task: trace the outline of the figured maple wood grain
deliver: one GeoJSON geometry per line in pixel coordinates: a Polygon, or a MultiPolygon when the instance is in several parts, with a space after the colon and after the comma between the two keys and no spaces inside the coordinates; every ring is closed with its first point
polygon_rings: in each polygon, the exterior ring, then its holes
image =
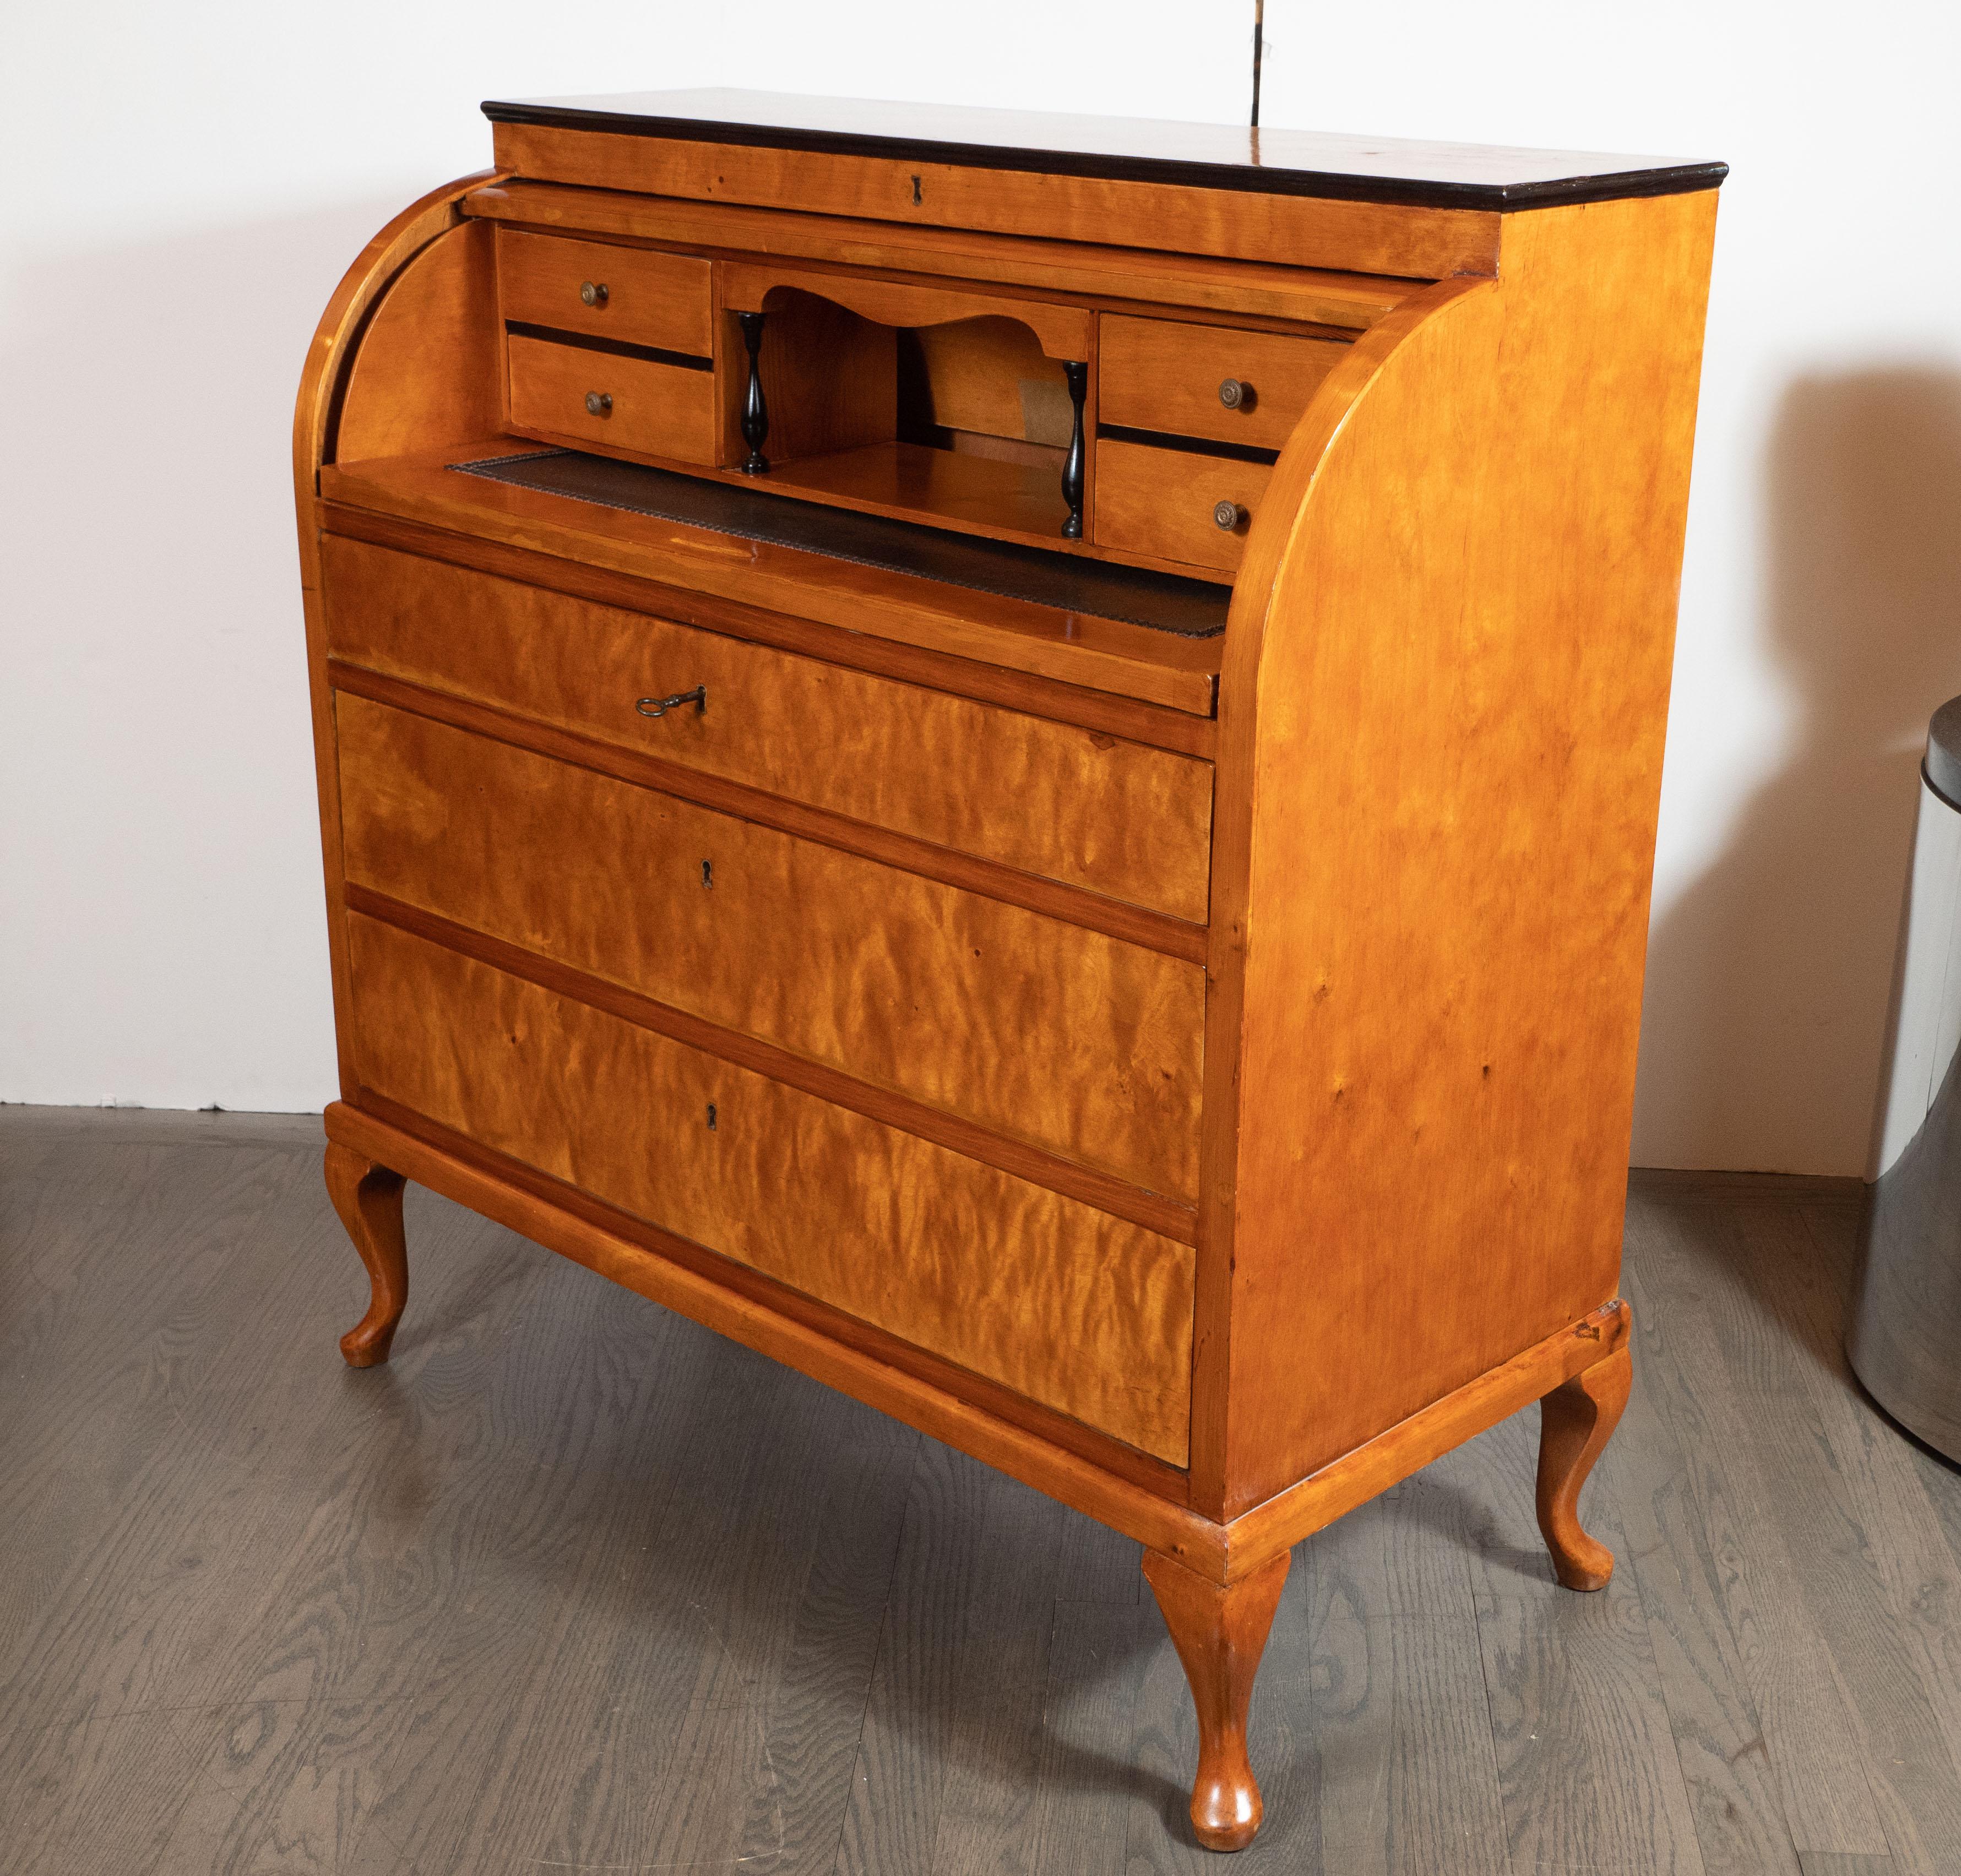
{"type": "Polygon", "coordinates": [[[323,543],[330,650],[347,661],[521,712],[840,813],[1197,921],[1205,917],[1212,772],[1208,763],[654,618],[330,536],[323,543]],[[650,719],[636,713],[636,699],[682,691],[706,685],[709,708],[650,719]]]}
{"type": "Polygon", "coordinates": [[[1510,216],[1500,281],[1442,286],[1376,326],[1325,383],[1278,467],[1237,588],[1223,679],[1213,944],[1222,1034],[1208,1039],[1208,1269],[1201,1284],[1201,1379],[1194,1466],[1227,1511],[1252,1503],[1614,1295],[1659,783],[1715,196],[1708,193],[1510,216]]]}
{"type": "Polygon", "coordinates": [[[1178,753],[1210,759],[1216,734],[1212,719],[913,646],[796,616],[492,540],[450,533],[381,513],[322,502],[320,518],[325,532],[639,613],[818,658],[824,662],[920,685],[1178,753]]]}
{"type": "MultiPolygon", "coordinates": [[[[685,1009],[349,881],[344,896],[349,911],[379,919],[509,974],[785,1085],[1186,1244],[1197,1243],[1197,1207],[1185,1201],[1150,1190],[1016,1133],[992,1129],[983,1123],[712,1021],[685,1009]]],[[[547,1195],[553,1202],[571,1202],[579,1196],[576,1188],[565,1184],[547,1195]]],[[[391,1120],[401,1124],[407,1110],[390,1109],[391,1120]]],[[[499,1170],[508,1175],[515,1162],[499,1161],[499,1170]]]]}
{"type": "Polygon", "coordinates": [[[505,743],[829,846],[1194,963],[1204,961],[1207,928],[841,816],[529,718],[340,661],[329,661],[333,687],[505,743]]]}
{"type": "Polygon", "coordinates": [[[370,919],[349,918],[357,1059],[363,1085],[483,1143],[902,1336],[1175,1464],[1183,1459],[1188,1403],[1192,1251],[1184,1246],[523,982],[370,919]]]}
{"type": "Polygon", "coordinates": [[[1188,1197],[1196,1186],[1204,989],[1200,967],[344,693],[337,700],[346,875],[361,884],[880,1084],[1041,1142],[1153,1190],[1188,1197]]]}
{"type": "Polygon", "coordinates": [[[728,1258],[416,1113],[370,1088],[360,1091],[361,1107],[330,1103],[324,1115],[329,1138],[402,1166],[408,1177],[630,1291],[894,1416],[1157,1548],[1213,1568],[1212,1527],[1185,1509],[1186,1479],[1182,1469],[752,1267],[728,1258]]]}

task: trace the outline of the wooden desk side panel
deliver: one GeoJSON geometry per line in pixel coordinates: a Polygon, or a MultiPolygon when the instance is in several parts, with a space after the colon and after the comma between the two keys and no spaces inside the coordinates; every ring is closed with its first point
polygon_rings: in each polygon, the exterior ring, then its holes
{"type": "Polygon", "coordinates": [[[1715,202],[1714,193],[1535,212],[1507,218],[1499,282],[1436,288],[1373,333],[1316,400],[1276,474],[1276,490],[1299,497],[1290,522],[1277,502],[1250,545],[1222,680],[1213,966],[1216,1002],[1237,1037],[1236,1060],[1209,1062],[1206,1221],[1193,1464],[1194,1505],[1216,1516],[1245,1510],[1610,1299],[1616,1290],[1654,837],[1715,202]]]}
{"type": "MultiPolygon", "coordinates": [[[[496,177],[486,170],[434,190],[402,212],[369,242],[344,275],[321,317],[305,362],[295,406],[293,466],[340,1085],[344,1097],[354,1092],[356,1080],[349,1024],[351,1009],[343,908],[337,760],[321,599],[320,536],[317,508],[319,473],[329,458],[359,347],[379,321],[377,308],[394,285],[413,277],[416,262],[436,252],[443,257],[424,270],[425,278],[440,282],[432,292],[412,291],[419,311],[443,308],[446,326],[451,317],[468,325],[470,300],[487,284],[474,259],[483,245],[467,228],[459,207],[464,196],[496,177]],[[464,237],[443,247],[443,237],[453,233],[464,237]]],[[[398,438],[445,409],[413,371],[391,371],[377,365],[375,379],[413,397],[415,416],[380,426],[398,438]]],[[[474,347],[456,345],[445,386],[474,368],[479,359],[474,347]]],[[[420,355],[429,342],[412,319],[392,325],[398,338],[420,355]]],[[[465,378],[461,397],[467,412],[474,412],[480,394],[465,378]]],[[[391,393],[379,390],[371,400],[380,419],[391,393]]],[[[430,447],[447,438],[423,435],[419,446],[430,447]]],[[[494,319],[494,301],[483,316],[494,319]]]]}

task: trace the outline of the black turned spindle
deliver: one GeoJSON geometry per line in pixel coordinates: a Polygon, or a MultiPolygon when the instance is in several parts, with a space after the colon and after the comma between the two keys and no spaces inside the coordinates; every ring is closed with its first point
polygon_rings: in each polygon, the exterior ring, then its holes
{"type": "Polygon", "coordinates": [[[768,413],[760,375],[759,358],[765,314],[758,311],[737,314],[748,353],[748,378],[741,419],[741,432],[748,447],[748,457],[739,465],[742,473],[752,475],[766,472],[770,464],[760,451],[769,432],[768,413]]]}
{"type": "Polygon", "coordinates": [[[1065,539],[1078,540],[1083,537],[1083,511],[1086,453],[1085,432],[1085,408],[1087,389],[1088,363],[1067,361],[1063,366],[1073,409],[1072,436],[1061,474],[1061,491],[1070,511],[1060,530],[1065,539]]]}

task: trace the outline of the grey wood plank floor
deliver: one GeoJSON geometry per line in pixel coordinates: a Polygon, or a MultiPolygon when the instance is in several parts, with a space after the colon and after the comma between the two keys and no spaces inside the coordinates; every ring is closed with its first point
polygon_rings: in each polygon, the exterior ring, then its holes
{"type": "MultiPolygon", "coordinates": [[[[323,1194],[316,1120],[4,1109],[0,1109],[0,1859],[8,1876],[708,1870],[938,1876],[1137,1876],[1223,1867],[1191,1845],[1182,1815],[1195,1731],[1178,1665],[1138,1575],[1136,1547],[999,1475],[412,1188],[410,1309],[387,1368],[351,1373],[333,1346],[365,1303],[365,1280],[323,1194]]],[[[1856,1233],[1848,1188],[1828,1182],[1637,1174],[1628,1213],[1626,1285],[1639,1325],[1634,1400],[1584,1503],[1621,1566],[1600,1596],[1556,1589],[1531,1514],[1536,1416],[1529,1409],[1299,1549],[1255,1698],[1252,1744],[1269,1823],[1239,1869],[1354,1875],[1961,1872],[1961,1476],[1893,1430],[1851,1382],[1838,1346],[1856,1233]]]]}

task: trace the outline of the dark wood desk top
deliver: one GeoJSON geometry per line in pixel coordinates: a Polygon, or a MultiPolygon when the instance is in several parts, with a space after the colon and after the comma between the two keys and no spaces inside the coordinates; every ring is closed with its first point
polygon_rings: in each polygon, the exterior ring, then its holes
{"type": "Polygon", "coordinates": [[[484,114],[496,122],[638,135],[1277,194],[1503,212],[1570,202],[1692,192],[1717,186],[1728,171],[1723,163],[1401,140],[1302,131],[823,97],[726,88],[483,103],[484,114]]]}

